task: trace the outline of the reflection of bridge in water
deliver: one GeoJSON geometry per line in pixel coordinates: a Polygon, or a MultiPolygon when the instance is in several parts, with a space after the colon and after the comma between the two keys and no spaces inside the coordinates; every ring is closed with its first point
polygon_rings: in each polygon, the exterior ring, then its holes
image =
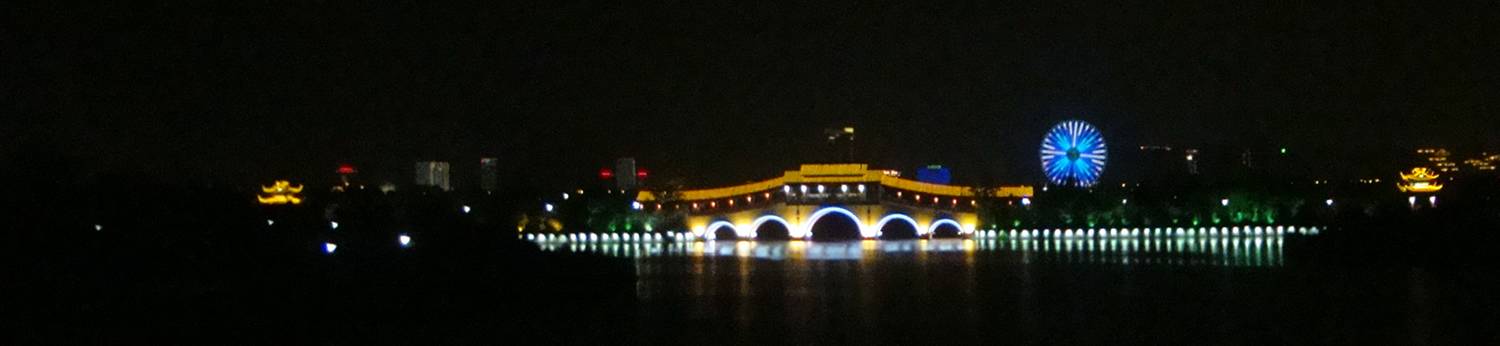
{"type": "Polygon", "coordinates": [[[1010,236],[1006,233],[981,232],[975,239],[820,241],[676,241],[642,240],[568,241],[564,238],[534,239],[544,250],[594,253],[620,257],[696,257],[784,261],[871,260],[886,257],[903,257],[923,254],[971,256],[981,252],[1016,254],[1021,263],[1144,265],[1194,265],[1248,267],[1283,266],[1283,245],[1286,237],[1317,234],[1317,228],[1280,228],[1284,231],[1253,231],[1210,234],[1206,228],[1178,231],[1174,229],[1135,235],[1110,236],[1105,231],[1088,237],[1086,231],[1077,236],[1068,236],[1064,233],[1030,236],[1010,236]]]}
{"type": "Polygon", "coordinates": [[[682,212],[687,214],[686,223],[693,236],[704,240],[729,237],[743,239],[805,239],[832,228],[824,224],[851,222],[856,233],[847,238],[880,238],[892,229],[901,228],[911,237],[929,236],[944,230],[958,234],[967,234],[976,231],[978,199],[985,198],[1017,199],[1033,195],[1031,186],[1010,186],[978,191],[970,187],[925,183],[887,175],[882,170],[870,170],[865,164],[808,164],[774,179],[728,187],[681,191],[670,199],[645,190],[636,199],[652,212],[682,212]]]}

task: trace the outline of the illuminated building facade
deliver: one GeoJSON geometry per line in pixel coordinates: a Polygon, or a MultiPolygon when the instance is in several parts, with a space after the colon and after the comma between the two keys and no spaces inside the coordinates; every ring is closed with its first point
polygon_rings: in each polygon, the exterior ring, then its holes
{"type": "Polygon", "coordinates": [[[1415,151],[1420,159],[1419,165],[1433,168],[1433,171],[1441,173],[1453,173],[1461,171],[1456,162],[1450,160],[1451,153],[1446,148],[1420,148],[1415,151]]]}
{"type": "Polygon", "coordinates": [[[264,205],[296,205],[301,204],[303,200],[300,194],[303,189],[303,185],[291,185],[289,181],[283,180],[277,180],[270,186],[261,186],[261,192],[257,197],[258,203],[264,205]]]}
{"type": "Polygon", "coordinates": [[[1397,187],[1401,192],[1416,193],[1430,193],[1440,191],[1444,186],[1437,180],[1440,176],[1426,167],[1414,167],[1409,172],[1399,173],[1402,182],[1397,182],[1397,187]]]}
{"type": "Polygon", "coordinates": [[[785,171],[782,177],[736,186],[680,191],[673,202],[663,203],[650,191],[641,191],[636,198],[645,210],[653,212],[678,211],[687,213],[686,223],[695,236],[712,240],[718,231],[731,231],[739,238],[758,238],[763,226],[774,225],[783,227],[792,239],[812,238],[815,226],[822,217],[846,218],[857,225],[860,238],[875,238],[881,236],[886,225],[894,222],[912,226],[918,236],[930,235],[942,228],[950,227],[959,234],[972,234],[978,223],[978,198],[1018,199],[1033,196],[1032,186],[1004,186],[991,190],[992,196],[975,196],[975,190],[969,187],[921,182],[892,176],[881,170],[870,170],[866,164],[804,164],[797,170],[785,171]]]}
{"type": "Polygon", "coordinates": [[[419,186],[432,187],[438,188],[444,191],[452,191],[450,176],[450,167],[448,162],[438,161],[423,161],[415,163],[415,185],[419,186]]]}

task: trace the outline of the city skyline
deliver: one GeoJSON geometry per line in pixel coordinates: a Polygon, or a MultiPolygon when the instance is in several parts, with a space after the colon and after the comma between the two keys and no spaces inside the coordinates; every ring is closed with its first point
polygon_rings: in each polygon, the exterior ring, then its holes
{"type": "Polygon", "coordinates": [[[89,164],[85,168],[246,185],[286,176],[323,180],[333,163],[357,163],[371,180],[406,181],[410,162],[431,158],[455,163],[456,172],[474,172],[478,157],[505,157],[499,180],[524,186],[572,184],[618,157],[634,157],[666,175],[713,179],[709,184],[741,181],[824,157],[822,129],[848,125],[860,129],[854,160],[884,167],[912,167],[939,162],[953,168],[956,180],[1040,181],[1033,152],[1047,126],[1066,119],[1087,120],[1120,145],[1169,145],[1202,148],[1292,149],[1332,176],[1389,175],[1389,160],[1422,145],[1491,150],[1500,146],[1489,95],[1500,94],[1484,77],[1496,53],[1475,47],[1496,46],[1495,25],[1468,15],[1486,10],[1447,6],[1414,18],[1396,4],[1372,4],[1360,15],[1312,4],[1256,6],[1230,11],[1209,5],[1171,9],[1181,15],[1160,19],[1147,7],[1086,6],[1061,10],[986,8],[955,11],[912,5],[858,7],[823,2],[789,10],[799,16],[780,16],[781,10],[753,8],[631,10],[602,6],[563,17],[527,15],[561,8],[498,8],[469,11],[362,4],[347,9],[326,4],[244,5],[216,13],[215,7],[165,7],[158,11],[121,11],[102,6],[22,9],[8,31],[18,34],[5,65],[10,80],[27,88],[9,88],[4,134],[6,150],[52,150],[89,164]],[[108,23],[120,31],[61,24],[81,21],[108,23]]]}

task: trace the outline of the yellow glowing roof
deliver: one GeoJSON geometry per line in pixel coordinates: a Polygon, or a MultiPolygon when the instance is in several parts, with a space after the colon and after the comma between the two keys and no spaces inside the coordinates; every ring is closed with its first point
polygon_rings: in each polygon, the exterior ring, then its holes
{"type": "Polygon", "coordinates": [[[1410,170],[1410,173],[1398,173],[1403,181],[1430,181],[1438,178],[1439,176],[1426,167],[1415,167],[1410,170]]]}
{"type": "Polygon", "coordinates": [[[302,185],[292,186],[287,180],[278,180],[271,186],[261,186],[263,195],[257,196],[258,202],[264,205],[272,205],[291,204],[296,205],[302,203],[302,198],[298,195],[303,189],[302,185]]]}
{"type": "Polygon", "coordinates": [[[287,180],[277,180],[271,187],[261,186],[263,193],[300,193],[303,189],[303,185],[292,186],[287,180]]]}

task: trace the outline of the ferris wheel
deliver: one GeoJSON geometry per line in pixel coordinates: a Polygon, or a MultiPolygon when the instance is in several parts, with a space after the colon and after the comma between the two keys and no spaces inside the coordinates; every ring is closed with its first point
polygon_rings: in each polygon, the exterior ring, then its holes
{"type": "Polygon", "coordinates": [[[1102,134],[1094,127],[1086,122],[1075,120],[1067,120],[1057,124],[1048,131],[1041,144],[1040,155],[1043,170],[1051,184],[1081,187],[1093,186],[1098,181],[1106,165],[1107,149],[1102,134]]]}

